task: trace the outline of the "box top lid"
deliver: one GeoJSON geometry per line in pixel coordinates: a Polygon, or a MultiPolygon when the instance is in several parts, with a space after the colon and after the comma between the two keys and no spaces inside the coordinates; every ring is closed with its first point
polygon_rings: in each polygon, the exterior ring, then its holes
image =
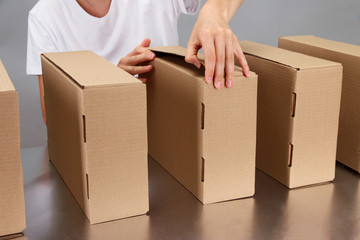
{"type": "Polygon", "coordinates": [[[108,85],[139,84],[143,84],[132,75],[121,69],[117,67],[110,62],[98,55],[90,51],[74,51],[72,52],[68,52],[46,53],[42,54],[43,56],[73,79],[80,87],[84,88],[101,86],[108,85]]]}
{"type": "Polygon", "coordinates": [[[240,43],[243,50],[245,54],[256,56],[265,59],[299,70],[302,69],[309,69],[325,67],[337,66],[341,65],[338,63],[329,61],[294,52],[274,47],[263,44],[247,41],[241,41],[240,43]]]}
{"type": "Polygon", "coordinates": [[[0,61],[0,92],[11,91],[15,91],[15,88],[9,77],[1,60],[0,61]]]}
{"type": "Polygon", "coordinates": [[[355,56],[360,57],[360,46],[352,44],[345,43],[331,40],[321,38],[311,35],[305,35],[301,36],[297,36],[279,37],[282,39],[287,39],[287,40],[299,42],[305,44],[309,44],[320,48],[327,49],[332,51],[344,53],[346,54],[355,56]]]}

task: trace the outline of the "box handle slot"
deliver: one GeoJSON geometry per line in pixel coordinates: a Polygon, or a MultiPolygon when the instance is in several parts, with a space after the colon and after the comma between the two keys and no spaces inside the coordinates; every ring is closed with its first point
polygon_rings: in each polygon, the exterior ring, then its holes
{"type": "Polygon", "coordinates": [[[87,199],[89,199],[89,180],[87,172],[86,175],[86,180],[87,194],[87,199]]]}
{"type": "Polygon", "coordinates": [[[205,107],[204,103],[201,103],[202,105],[201,120],[201,127],[202,131],[204,128],[204,124],[205,118],[204,120],[205,116],[205,107]]]}
{"type": "Polygon", "coordinates": [[[85,115],[82,116],[83,120],[83,133],[84,143],[86,143],[86,119],[85,115]]]}
{"type": "Polygon", "coordinates": [[[288,162],[288,166],[291,167],[292,166],[293,152],[293,144],[290,143],[289,146],[289,153],[288,162]]]}
{"type": "Polygon", "coordinates": [[[292,95],[292,110],[291,117],[295,117],[296,102],[297,96],[295,92],[293,92],[292,95]]]}
{"type": "Polygon", "coordinates": [[[204,173],[205,161],[203,157],[202,156],[202,160],[201,175],[201,182],[204,182],[204,173]]]}

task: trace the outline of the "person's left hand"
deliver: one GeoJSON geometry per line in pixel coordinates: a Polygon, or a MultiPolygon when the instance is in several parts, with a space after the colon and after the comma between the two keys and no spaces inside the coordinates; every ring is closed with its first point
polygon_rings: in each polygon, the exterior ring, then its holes
{"type": "MultiPolygon", "coordinates": [[[[146,73],[152,70],[152,65],[146,63],[155,59],[156,55],[150,50],[147,48],[150,46],[151,40],[147,38],[146,38],[136,48],[124,57],[119,60],[118,66],[129,73],[133,75],[137,75],[146,73]],[[147,65],[142,65],[145,63],[147,65]]],[[[145,78],[138,78],[144,83],[148,80],[145,78]]]]}
{"type": "Polygon", "coordinates": [[[205,80],[208,84],[213,82],[215,88],[220,89],[222,86],[225,74],[226,78],[225,83],[227,87],[232,87],[234,78],[234,53],[237,58],[243,70],[244,75],[249,78],[250,72],[248,64],[239,43],[238,39],[233,33],[228,24],[226,17],[219,10],[215,4],[205,4],[200,13],[198,20],[195,25],[188,43],[187,49],[187,53],[185,58],[186,62],[193,64],[200,69],[201,63],[197,55],[200,48],[203,48],[205,59],[205,80]]]}

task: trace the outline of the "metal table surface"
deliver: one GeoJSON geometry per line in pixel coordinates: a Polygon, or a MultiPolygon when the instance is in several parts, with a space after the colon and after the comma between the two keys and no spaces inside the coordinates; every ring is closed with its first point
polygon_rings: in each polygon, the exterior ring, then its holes
{"type": "Polygon", "coordinates": [[[256,171],[256,193],[254,197],[207,205],[203,205],[190,193],[153,160],[149,159],[150,215],[146,215],[108,222],[94,225],[90,225],[86,217],[54,168],[48,160],[46,147],[22,149],[22,158],[24,173],[27,227],[21,239],[36,240],[67,240],[98,239],[102,240],[124,239],[128,240],[137,239],[182,239],[186,240],[197,239],[211,240],[233,239],[260,240],[267,239],[286,240],[299,239],[333,240],[342,239],[346,240],[360,239],[360,176],[343,165],[338,164],[336,168],[336,178],[334,182],[320,185],[290,190],[260,171],[256,171]]]}

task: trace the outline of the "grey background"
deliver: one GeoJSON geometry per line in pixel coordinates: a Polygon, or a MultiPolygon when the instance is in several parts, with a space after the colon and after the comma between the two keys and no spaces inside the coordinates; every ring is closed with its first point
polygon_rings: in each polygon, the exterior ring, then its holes
{"type": "MultiPolygon", "coordinates": [[[[278,36],[311,34],[326,38],[360,45],[360,0],[354,0],[272,0],[246,0],[234,17],[230,24],[234,32],[240,40],[249,40],[277,46],[278,36]]],[[[37,78],[33,76],[27,76],[25,72],[26,60],[27,22],[28,12],[38,0],[0,0],[0,56],[19,94],[20,101],[21,143],[23,148],[46,145],[46,129],[42,121],[37,78]]],[[[179,35],[180,45],[185,46],[190,35],[197,16],[181,16],[179,20],[179,35]]]]}

